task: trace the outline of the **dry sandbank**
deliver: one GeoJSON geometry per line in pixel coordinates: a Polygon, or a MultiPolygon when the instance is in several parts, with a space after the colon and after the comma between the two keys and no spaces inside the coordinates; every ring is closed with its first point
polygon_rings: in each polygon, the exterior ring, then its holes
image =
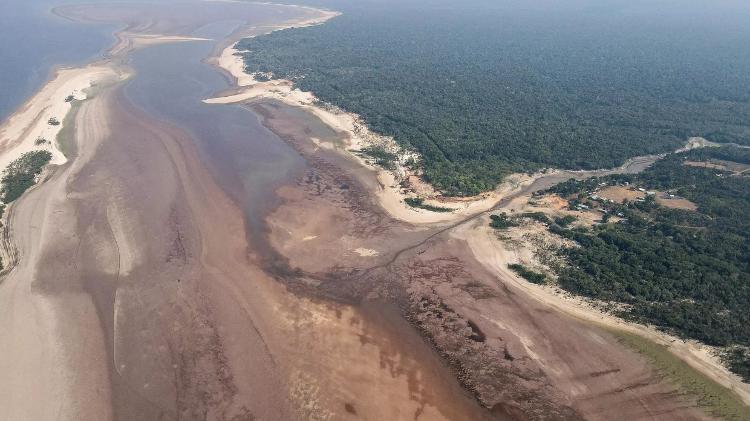
{"type": "MultiPolygon", "coordinates": [[[[82,67],[57,69],[46,84],[13,114],[4,121],[0,127],[0,169],[6,168],[8,164],[27,152],[42,149],[50,151],[53,155],[50,164],[60,165],[68,160],[60,150],[56,140],[58,135],[64,127],[65,120],[72,107],[72,100],[82,101],[87,99],[89,89],[106,82],[125,80],[129,75],[126,71],[114,65],[111,60],[105,59],[82,67]],[[42,144],[36,144],[38,139],[47,140],[42,144]],[[50,124],[53,118],[59,124],[50,124]]],[[[108,52],[108,57],[122,56],[135,48],[164,43],[207,40],[203,38],[157,35],[146,35],[124,32],[116,33],[117,42],[108,52]]]]}
{"type": "MultiPolygon", "coordinates": [[[[707,377],[735,392],[746,404],[750,405],[750,385],[743,383],[741,379],[726,369],[713,348],[692,340],[683,340],[660,331],[653,327],[629,322],[605,312],[591,302],[571,294],[565,293],[553,286],[545,286],[533,284],[525,280],[508,268],[508,264],[515,263],[530,264],[535,260],[533,252],[526,247],[519,247],[517,241],[515,247],[507,247],[485,220],[480,223],[462,225],[452,232],[454,236],[467,242],[473,254],[479,262],[504,282],[510,283],[535,299],[573,317],[608,328],[629,332],[666,347],[676,356],[707,377]]],[[[517,206],[526,200],[519,200],[511,202],[517,206]]]]}
{"type": "Polygon", "coordinates": [[[108,79],[117,78],[119,74],[111,67],[104,65],[92,65],[79,68],[66,68],[57,70],[51,80],[46,84],[16,112],[7,119],[0,128],[0,168],[4,169],[11,162],[19,157],[24,153],[33,150],[44,149],[52,152],[52,159],[51,164],[62,164],[66,162],[66,158],[59,149],[56,140],[58,134],[62,129],[65,118],[72,106],[71,101],[65,101],[70,95],[76,100],[85,100],[87,96],[86,90],[108,79]],[[46,139],[47,143],[40,145],[34,144],[39,139],[46,139]],[[50,119],[55,119],[60,123],[56,125],[49,124],[50,119]]]}

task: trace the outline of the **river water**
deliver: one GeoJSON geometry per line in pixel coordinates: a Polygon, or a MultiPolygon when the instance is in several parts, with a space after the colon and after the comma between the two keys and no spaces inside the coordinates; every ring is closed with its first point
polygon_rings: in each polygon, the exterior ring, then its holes
{"type": "MultiPolygon", "coordinates": [[[[125,94],[132,103],[152,116],[169,122],[185,130],[191,135],[206,163],[219,183],[245,211],[250,240],[259,239],[264,228],[263,217],[277,204],[274,192],[278,187],[300,177],[306,166],[305,161],[289,146],[261,124],[257,115],[238,105],[205,104],[201,101],[231,87],[227,78],[203,60],[211,55],[215,47],[213,41],[196,41],[155,46],[138,51],[132,55],[132,63],[137,75],[125,88],[125,94]]],[[[220,40],[232,32],[239,23],[226,22],[208,25],[192,35],[220,40]]]]}
{"type": "Polygon", "coordinates": [[[0,93],[0,120],[3,120],[45,83],[54,66],[80,64],[94,59],[115,40],[112,35],[113,25],[85,25],[71,22],[51,13],[51,8],[71,2],[70,0],[2,0],[0,4],[0,93]]]}
{"type": "MultiPolygon", "coordinates": [[[[206,162],[220,183],[245,210],[250,238],[257,238],[262,230],[262,216],[276,204],[273,192],[279,186],[299,176],[305,167],[304,160],[278,137],[263,127],[256,115],[244,108],[234,105],[207,105],[200,101],[231,87],[225,76],[203,61],[213,53],[217,44],[245,22],[214,22],[187,35],[217,40],[160,45],[138,51],[131,59],[137,75],[126,87],[126,95],[133,104],[156,117],[188,131],[198,146],[206,162]]],[[[123,24],[84,24],[70,21],[51,12],[56,6],[81,2],[73,0],[7,0],[0,3],[0,120],[5,119],[46,82],[55,67],[80,65],[98,58],[114,43],[113,31],[123,24]]],[[[278,10],[266,13],[259,7],[257,21],[261,23],[278,10]]],[[[174,0],[151,0],[150,3],[168,3],[174,0]]],[[[93,0],[86,3],[106,3],[112,0],[93,0]]]]}

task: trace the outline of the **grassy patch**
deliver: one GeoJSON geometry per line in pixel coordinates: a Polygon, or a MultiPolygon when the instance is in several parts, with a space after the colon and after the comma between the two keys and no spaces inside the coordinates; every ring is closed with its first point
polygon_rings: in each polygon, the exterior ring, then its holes
{"type": "Polygon", "coordinates": [[[545,274],[539,273],[529,269],[521,264],[509,264],[508,268],[512,270],[525,279],[530,282],[536,284],[544,284],[547,278],[545,274]]]}
{"type": "Polygon", "coordinates": [[[62,129],[58,133],[56,138],[58,147],[65,157],[69,159],[73,158],[77,152],[77,148],[75,140],[75,124],[76,116],[81,105],[82,101],[74,100],[71,103],[71,107],[64,120],[62,129]]]}
{"type": "Polygon", "coordinates": [[[738,346],[731,346],[722,353],[722,360],[727,367],[734,373],[738,375],[746,382],[750,382],[750,347],[738,346]]]}
{"type": "Polygon", "coordinates": [[[562,227],[566,227],[577,220],[577,218],[571,215],[567,215],[563,217],[559,217],[555,218],[555,223],[562,227]]]}
{"type": "Polygon", "coordinates": [[[19,158],[9,164],[7,168],[5,169],[1,180],[2,184],[0,188],[0,197],[5,204],[9,203],[19,198],[24,192],[35,184],[35,177],[41,173],[43,167],[50,162],[52,155],[47,151],[39,150],[25,153],[19,158]]]}
{"type": "Polygon", "coordinates": [[[621,343],[635,350],[646,357],[660,373],[676,384],[679,389],[683,392],[697,397],[699,406],[714,416],[727,420],[750,420],[750,410],[734,392],[727,388],[722,386],[691,367],[670,352],[666,347],[632,333],[615,330],[609,330],[621,343]]]}
{"type": "Polygon", "coordinates": [[[409,206],[426,210],[434,212],[451,212],[453,209],[442,207],[434,206],[424,203],[424,198],[407,198],[403,200],[409,206]]]}

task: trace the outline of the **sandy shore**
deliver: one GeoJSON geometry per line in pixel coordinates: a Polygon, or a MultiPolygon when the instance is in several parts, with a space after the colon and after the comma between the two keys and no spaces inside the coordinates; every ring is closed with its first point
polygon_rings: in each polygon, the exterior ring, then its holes
{"type": "MultiPolygon", "coordinates": [[[[404,198],[408,197],[399,186],[399,182],[410,174],[385,171],[374,166],[355,152],[366,146],[374,144],[393,144],[393,139],[385,139],[369,131],[357,116],[332,107],[320,106],[313,94],[296,89],[291,81],[279,80],[260,82],[244,71],[244,64],[234,44],[222,51],[215,63],[233,76],[239,89],[221,97],[206,99],[206,103],[222,104],[241,103],[263,99],[272,99],[308,111],[334,130],[345,135],[348,141],[345,151],[353,160],[376,172],[380,187],[375,193],[381,207],[393,218],[413,224],[432,224],[459,221],[495,208],[503,198],[529,191],[531,186],[541,189],[571,177],[580,178],[618,173],[639,172],[661,157],[655,156],[633,158],[618,168],[593,171],[548,171],[531,175],[515,175],[492,192],[462,201],[426,201],[431,204],[456,209],[449,213],[439,213],[420,210],[405,205],[404,198]]],[[[576,319],[608,328],[627,331],[668,347],[673,354],[714,381],[736,392],[746,403],[750,404],[750,388],[737,377],[726,370],[710,348],[693,341],[683,341],[648,327],[626,322],[618,318],[605,314],[582,300],[563,296],[548,289],[525,282],[507,269],[507,264],[513,262],[513,258],[501,250],[501,245],[485,227],[466,231],[468,224],[456,228],[455,235],[469,243],[472,254],[490,271],[538,301],[576,319]]],[[[691,138],[680,151],[709,145],[696,138],[691,138]]],[[[360,256],[373,256],[372,249],[360,247],[360,256]]],[[[306,241],[316,240],[317,235],[308,235],[306,241]]],[[[426,196],[436,196],[427,186],[426,196]]]]}
{"type": "MultiPolygon", "coordinates": [[[[381,206],[393,217],[402,221],[418,224],[429,224],[455,221],[490,209],[504,196],[520,187],[531,183],[535,177],[522,174],[513,175],[493,192],[489,192],[477,197],[439,202],[429,199],[438,195],[430,186],[411,176],[410,172],[402,165],[395,171],[387,171],[377,166],[356,152],[366,147],[374,145],[384,145],[403,153],[393,140],[371,132],[358,116],[330,106],[324,107],[318,105],[317,98],[311,93],[294,88],[293,83],[287,80],[257,81],[253,75],[247,73],[241,54],[236,47],[237,43],[232,43],[216,57],[207,61],[228,73],[233,79],[237,88],[230,94],[204,100],[207,104],[235,104],[261,99],[271,99],[280,101],[288,105],[304,109],[317,117],[335,131],[345,134],[348,140],[348,144],[343,152],[363,166],[375,172],[380,188],[374,192],[381,206]],[[404,194],[400,186],[400,181],[408,178],[419,185],[419,189],[428,194],[425,203],[451,208],[452,212],[443,213],[427,211],[406,205],[403,199],[414,196],[404,194]]],[[[338,12],[323,11],[322,15],[317,18],[257,29],[255,36],[285,29],[321,24],[339,15],[338,12]]]]}
{"type": "MultiPolygon", "coordinates": [[[[118,84],[110,84],[82,102],[74,126],[78,155],[13,204],[7,228],[21,258],[0,285],[0,323],[0,365],[5,379],[0,386],[0,419],[108,420],[113,419],[163,420],[346,419],[354,414],[365,419],[490,419],[487,413],[457,383],[435,352],[391,309],[372,311],[353,306],[298,297],[255,264],[247,238],[243,211],[222,191],[204,166],[189,135],[167,123],[153,119],[130,106],[118,84]]],[[[138,45],[187,40],[182,37],[148,36],[119,41],[110,59],[96,65],[104,73],[94,84],[131,75],[123,56],[138,45]]],[[[51,102],[71,84],[57,90],[54,80],[42,90],[51,102]]],[[[91,85],[89,78],[81,76],[79,90],[91,85]]]]}
{"type": "Polygon", "coordinates": [[[137,48],[166,43],[208,40],[204,38],[122,32],[117,32],[116,37],[118,42],[105,53],[110,60],[101,60],[86,66],[75,68],[58,68],[47,83],[13,114],[4,121],[0,127],[0,169],[4,169],[10,163],[26,152],[42,149],[50,151],[52,155],[51,165],[61,165],[66,163],[67,159],[60,149],[56,138],[65,126],[66,118],[72,107],[73,101],[86,101],[91,89],[100,85],[124,80],[129,76],[126,70],[113,65],[111,59],[123,56],[137,48]],[[52,119],[56,120],[59,124],[49,124],[52,119]],[[43,144],[40,139],[47,140],[43,144]]]}
{"type": "MultiPolygon", "coordinates": [[[[402,157],[401,162],[416,155],[399,147],[393,139],[373,133],[358,116],[329,105],[321,105],[313,93],[295,88],[293,82],[286,80],[257,81],[252,74],[246,72],[241,54],[234,43],[223,50],[211,63],[227,72],[234,80],[237,88],[230,93],[218,97],[205,99],[206,104],[234,104],[269,99],[306,110],[347,139],[347,145],[339,150],[353,160],[374,172],[380,187],[373,193],[384,210],[393,218],[413,224],[430,224],[455,222],[491,210],[504,198],[522,191],[536,182],[546,180],[550,185],[565,177],[581,178],[618,173],[637,172],[654,162],[660,156],[647,156],[630,159],[618,168],[585,171],[545,170],[530,174],[512,174],[494,190],[474,197],[460,198],[443,197],[430,185],[421,180],[416,174],[400,162],[395,170],[384,170],[357,152],[366,147],[376,145],[382,146],[402,157]],[[410,197],[422,197],[425,204],[452,209],[450,212],[435,212],[408,206],[403,200],[410,197]],[[406,192],[402,185],[403,180],[407,180],[411,193],[406,192]]],[[[692,138],[679,151],[705,146],[705,142],[692,138]]],[[[311,23],[320,24],[337,15],[333,13],[311,23]]],[[[299,26],[291,24],[285,27],[274,27],[274,31],[299,26]]],[[[332,147],[321,143],[320,147],[332,147]]]]}
{"type": "MultiPolygon", "coordinates": [[[[100,89],[126,80],[133,75],[128,67],[122,65],[122,59],[136,49],[164,43],[207,40],[202,38],[152,34],[142,34],[127,32],[119,32],[115,34],[117,41],[107,52],[104,58],[82,67],[57,69],[48,81],[24,104],[3,122],[0,128],[0,172],[26,152],[38,150],[47,150],[53,155],[49,165],[58,166],[68,163],[68,159],[61,150],[57,136],[72,122],[68,117],[75,103],[85,102],[100,89]],[[58,124],[50,124],[51,119],[56,120],[58,124]]],[[[5,232],[0,243],[0,255],[7,271],[14,263],[17,257],[14,246],[7,237],[9,233],[5,232]]],[[[3,219],[7,221],[7,216],[3,214],[3,219]]]]}
{"type": "MultiPolygon", "coordinates": [[[[463,225],[452,232],[453,235],[467,242],[475,258],[500,279],[522,291],[530,297],[576,319],[604,327],[636,334],[643,338],[665,346],[676,356],[710,379],[735,392],[750,407],[750,386],[724,367],[713,348],[692,340],[683,340],[660,331],[652,327],[626,321],[605,312],[586,300],[564,292],[555,287],[536,285],[525,280],[508,268],[508,264],[515,263],[529,264],[535,260],[532,251],[518,246],[508,249],[504,242],[498,240],[496,232],[489,227],[489,220],[481,219],[482,223],[463,225]]],[[[526,203],[528,197],[521,197],[505,209],[510,210],[526,203]]]]}
{"type": "Polygon", "coordinates": [[[109,49],[107,56],[114,57],[122,55],[136,48],[167,43],[198,41],[210,41],[210,39],[197,37],[178,36],[172,35],[149,34],[145,34],[134,32],[123,31],[115,34],[117,41],[115,45],[109,49]]]}
{"type": "MultiPolygon", "coordinates": [[[[437,201],[428,199],[424,203],[453,209],[453,212],[433,212],[405,205],[404,199],[413,195],[404,194],[400,185],[401,180],[410,178],[410,174],[403,166],[395,171],[388,171],[376,166],[357,152],[368,146],[377,145],[386,145],[391,148],[397,148],[394,141],[371,132],[356,115],[331,107],[318,106],[314,94],[294,88],[292,82],[284,80],[276,80],[265,82],[257,82],[253,76],[244,71],[244,63],[234,44],[222,51],[215,63],[227,72],[232,75],[240,89],[229,95],[207,99],[203,102],[211,104],[231,104],[263,99],[278,100],[288,105],[304,109],[317,117],[335,131],[345,135],[349,144],[342,150],[351,158],[375,173],[381,187],[374,192],[381,206],[393,217],[402,221],[417,224],[429,224],[456,221],[471,215],[488,210],[507,194],[534,181],[535,176],[521,174],[513,175],[494,191],[474,198],[437,201]]],[[[420,184],[420,190],[425,191],[430,198],[439,195],[429,186],[412,176],[412,182],[420,184]]]]}
{"type": "Polygon", "coordinates": [[[65,119],[72,106],[71,102],[66,100],[70,95],[77,101],[84,101],[87,97],[86,91],[90,88],[106,81],[118,78],[118,72],[111,67],[102,64],[88,66],[81,68],[66,68],[57,70],[51,80],[46,84],[16,112],[7,119],[0,128],[0,168],[4,168],[11,162],[24,153],[32,150],[43,149],[50,151],[53,157],[51,163],[57,165],[64,164],[67,160],[60,150],[56,140],[58,133],[62,130],[65,119]],[[52,125],[47,122],[54,117],[60,124],[52,125]],[[46,139],[45,144],[35,145],[37,139],[46,139]]]}
{"type": "MultiPolygon", "coordinates": [[[[540,305],[531,309],[520,288],[502,289],[470,256],[483,253],[454,238],[432,236],[439,228],[401,223],[444,223],[446,217],[405,207],[395,179],[379,172],[378,207],[370,206],[368,189],[360,189],[339,170],[313,165],[305,188],[290,185],[286,205],[300,206],[277,210],[271,232],[288,236],[290,260],[299,267],[270,271],[258,261],[247,239],[243,212],[212,179],[188,133],[133,108],[116,85],[83,102],[75,124],[79,155],[18,201],[10,213],[9,231],[23,259],[0,286],[0,373],[0,419],[108,420],[113,419],[164,420],[189,419],[384,419],[474,420],[515,418],[505,396],[521,390],[519,401],[553,399],[564,406],[570,404],[550,390],[540,366],[572,397],[579,400],[581,412],[599,420],[618,410],[606,406],[613,401],[640,415],[655,409],[685,415],[684,419],[702,419],[697,408],[668,406],[690,403],[652,375],[647,365],[597,330],[540,305]],[[474,319],[488,335],[486,344],[469,340],[466,355],[490,356],[473,367],[498,388],[473,389],[477,396],[489,396],[488,411],[463,390],[438,354],[404,321],[395,306],[374,300],[357,306],[290,293],[298,273],[302,284],[361,296],[387,297],[396,278],[404,276],[418,304],[440,295],[446,304],[430,310],[483,315],[474,319]],[[627,376],[602,376],[621,361],[627,376]],[[374,264],[380,265],[384,281],[366,276],[374,264]],[[490,373],[486,368],[500,362],[511,370],[490,373]],[[639,382],[646,384],[626,393],[614,393],[639,382]],[[499,354],[484,354],[485,346],[498,346],[499,354]],[[462,261],[471,276],[463,280],[462,261]],[[522,366],[521,380],[512,378],[522,366]],[[477,290],[477,280],[487,283],[477,290]]],[[[347,154],[355,164],[370,165],[352,152],[374,140],[355,116],[312,106],[312,97],[279,83],[262,86],[244,77],[233,51],[225,48],[218,61],[245,86],[239,95],[260,91],[251,97],[213,100],[228,103],[267,97],[302,107],[350,139],[347,154]]],[[[475,204],[463,203],[448,218],[464,218],[495,206],[498,200],[564,176],[558,174],[520,177],[475,204]]],[[[128,34],[113,48],[113,78],[129,75],[119,59],[138,45],[195,40],[187,37],[128,34]]],[[[325,11],[322,16],[265,28],[277,28],[319,23],[335,15],[325,11]]],[[[463,338],[468,327],[457,319],[440,317],[440,323],[452,323],[458,332],[450,338],[463,338]]],[[[62,89],[47,94],[51,104],[62,89]]],[[[92,84],[83,77],[80,90],[92,84]]],[[[432,344],[439,348],[440,336],[432,344]]]]}

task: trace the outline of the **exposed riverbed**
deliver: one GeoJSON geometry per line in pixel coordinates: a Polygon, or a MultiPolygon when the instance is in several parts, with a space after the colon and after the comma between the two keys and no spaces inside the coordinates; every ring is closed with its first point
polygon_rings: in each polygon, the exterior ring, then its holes
{"type": "Polygon", "coordinates": [[[0,419],[128,420],[203,419],[231,420],[276,419],[342,419],[355,415],[368,419],[481,419],[489,415],[462,389],[436,353],[390,304],[353,306],[292,293],[261,265],[266,215],[279,203],[275,191],[300,179],[307,167],[301,155],[261,125],[254,112],[239,106],[208,106],[199,100],[229,86],[226,78],[203,62],[236,26],[283,24],[315,15],[312,9],[240,3],[196,2],[162,8],[151,5],[84,6],[57,10],[76,20],[127,23],[115,53],[101,64],[128,75],[130,81],[101,84],[79,107],[75,120],[76,158],[55,169],[47,180],[14,205],[9,220],[10,238],[18,250],[19,260],[0,287],[2,372],[0,419]],[[174,36],[213,39],[215,41],[178,39],[174,36]]]}
{"type": "MultiPolygon", "coordinates": [[[[97,64],[122,77],[99,82],[80,105],[70,130],[78,154],[70,162],[51,168],[47,179],[11,207],[7,238],[17,247],[18,261],[0,286],[0,413],[1,419],[126,420],[288,420],[368,419],[373,420],[610,419],[613,413],[632,419],[650,419],[657,413],[677,419],[707,419],[692,396],[682,395],[653,371],[646,360],[602,329],[556,310],[484,267],[460,235],[482,218],[419,225],[392,218],[372,193],[381,187],[375,173],[340,150],[348,137],[306,111],[275,101],[244,101],[236,105],[203,103],[204,99],[233,91],[232,79],[208,63],[239,37],[327,19],[333,15],[309,8],[237,2],[100,3],[56,10],[74,21],[120,26],[117,45],[97,64]]],[[[502,206],[516,197],[583,173],[555,173],[532,181],[495,206],[502,206]]],[[[641,171],[655,156],[635,161],[618,171],[641,171]]]]}

